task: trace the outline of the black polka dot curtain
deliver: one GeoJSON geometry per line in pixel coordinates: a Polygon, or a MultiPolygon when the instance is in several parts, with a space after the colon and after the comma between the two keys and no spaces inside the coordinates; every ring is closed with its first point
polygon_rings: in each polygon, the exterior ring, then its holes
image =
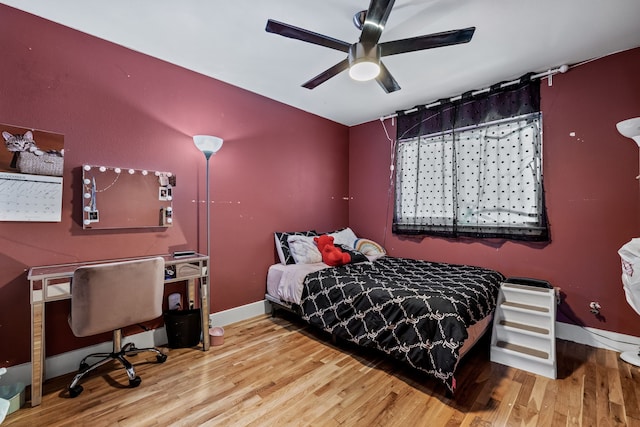
{"type": "Polygon", "coordinates": [[[496,85],[490,92],[477,97],[467,93],[457,102],[441,102],[438,107],[420,108],[411,114],[398,114],[395,175],[396,187],[393,231],[398,234],[420,234],[453,237],[460,236],[540,241],[548,241],[549,237],[542,180],[542,117],[540,111],[539,82],[532,82],[526,77],[519,83],[503,87],[496,85]]]}

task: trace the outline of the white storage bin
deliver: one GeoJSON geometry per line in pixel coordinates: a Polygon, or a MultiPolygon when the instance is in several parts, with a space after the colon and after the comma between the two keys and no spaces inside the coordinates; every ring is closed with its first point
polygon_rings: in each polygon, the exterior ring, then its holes
{"type": "Polygon", "coordinates": [[[4,385],[0,386],[0,398],[9,401],[9,406],[8,410],[7,415],[12,413],[18,410],[24,405],[25,401],[25,385],[21,383],[10,385],[4,385]]]}

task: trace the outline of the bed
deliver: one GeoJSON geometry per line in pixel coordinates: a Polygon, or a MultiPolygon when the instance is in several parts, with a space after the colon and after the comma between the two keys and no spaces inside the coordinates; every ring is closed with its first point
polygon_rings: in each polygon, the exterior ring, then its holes
{"type": "Polygon", "coordinates": [[[304,321],[337,337],[364,347],[374,348],[440,380],[451,393],[455,393],[456,383],[454,374],[460,359],[490,326],[500,284],[505,279],[501,273],[485,268],[392,257],[384,254],[383,250],[376,253],[368,252],[364,261],[331,268],[321,262],[283,263],[272,265],[268,270],[266,298],[278,307],[283,307],[298,313],[304,321]]]}

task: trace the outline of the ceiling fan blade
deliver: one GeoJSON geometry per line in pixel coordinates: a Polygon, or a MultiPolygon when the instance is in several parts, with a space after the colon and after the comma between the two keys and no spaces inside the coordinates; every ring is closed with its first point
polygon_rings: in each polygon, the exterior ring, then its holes
{"type": "Polygon", "coordinates": [[[386,93],[390,93],[402,89],[386,67],[381,61],[380,63],[380,69],[381,67],[380,73],[376,79],[376,80],[386,93]]]}
{"type": "Polygon", "coordinates": [[[365,19],[360,38],[360,43],[373,45],[377,44],[379,40],[395,1],[396,0],[371,0],[369,8],[366,13],[365,19]]]}
{"type": "Polygon", "coordinates": [[[323,83],[341,72],[349,68],[349,64],[348,59],[344,59],[344,60],[340,62],[303,84],[302,86],[308,89],[312,89],[323,83]]]}
{"type": "Polygon", "coordinates": [[[349,48],[351,44],[346,42],[300,28],[284,23],[269,19],[265,29],[268,32],[314,44],[327,47],[348,53],[349,48]]]}
{"type": "Polygon", "coordinates": [[[475,27],[471,27],[463,29],[454,30],[422,36],[381,43],[379,44],[381,51],[381,56],[386,56],[415,51],[452,45],[466,43],[470,41],[475,31],[475,27]]]}

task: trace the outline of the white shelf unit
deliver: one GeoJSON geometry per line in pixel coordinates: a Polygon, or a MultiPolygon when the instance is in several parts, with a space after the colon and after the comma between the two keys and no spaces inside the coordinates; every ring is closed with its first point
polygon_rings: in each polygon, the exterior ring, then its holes
{"type": "Polygon", "coordinates": [[[500,288],[494,320],[490,356],[491,361],[510,366],[547,377],[555,379],[557,374],[556,348],[555,337],[556,299],[554,289],[504,282],[500,288]]]}

